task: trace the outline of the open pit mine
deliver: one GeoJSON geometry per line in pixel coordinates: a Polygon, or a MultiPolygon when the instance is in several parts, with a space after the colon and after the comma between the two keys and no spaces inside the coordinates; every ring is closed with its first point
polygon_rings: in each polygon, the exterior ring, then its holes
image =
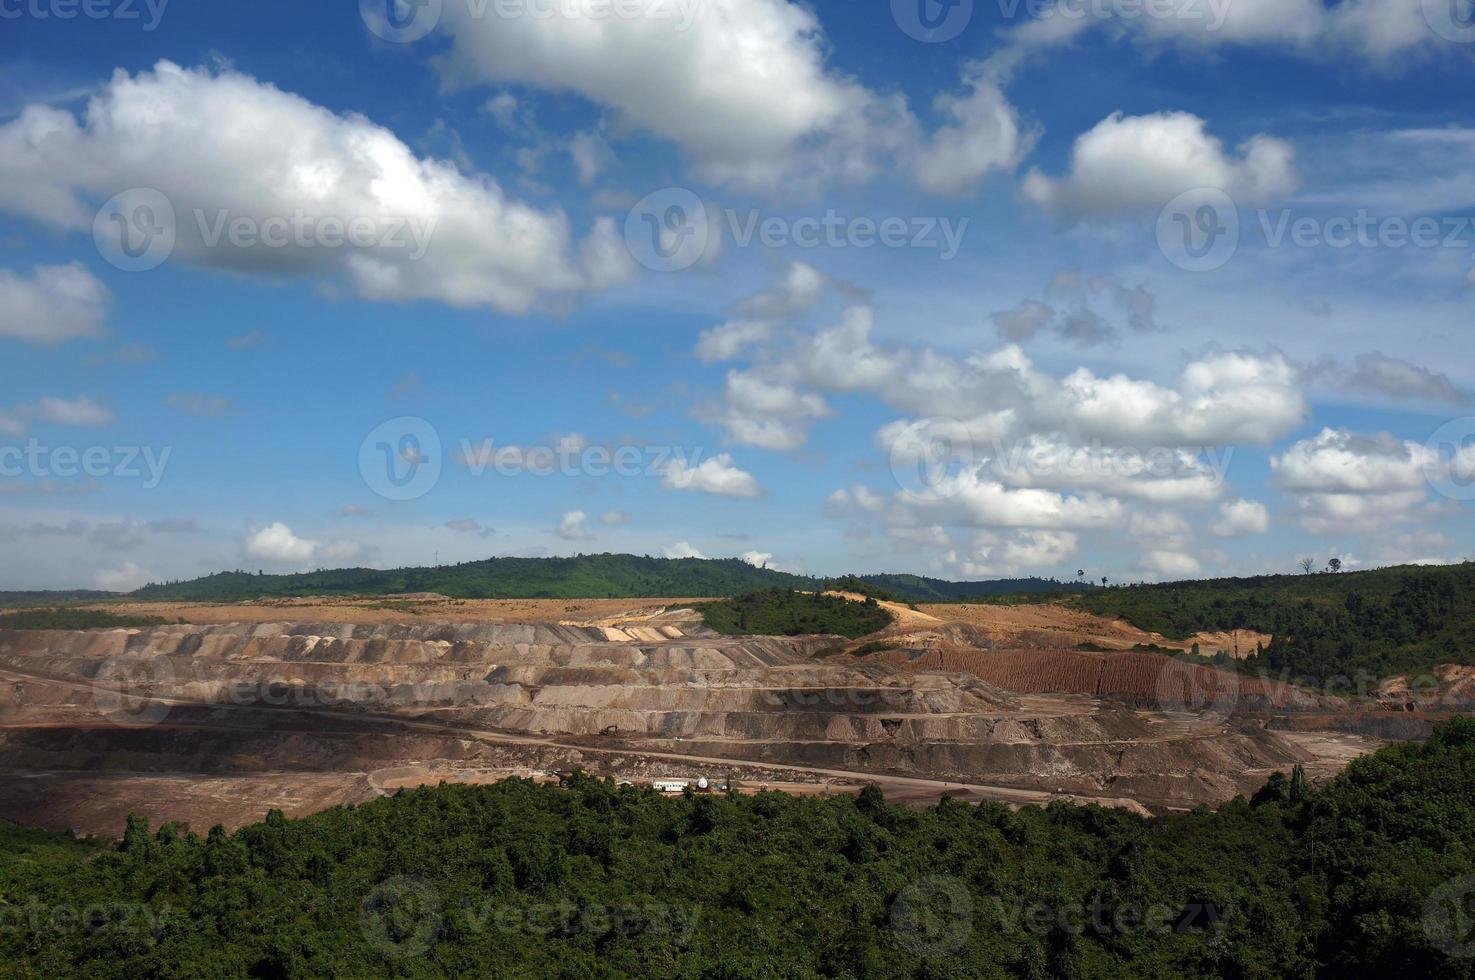
{"type": "Polygon", "coordinates": [[[895,801],[934,801],[942,795],[1025,804],[1072,798],[1153,813],[1223,801],[1258,788],[1270,773],[1301,765],[1317,780],[1403,731],[1380,731],[1382,713],[1150,654],[993,648],[994,640],[966,623],[900,622],[880,636],[883,652],[853,657],[835,637],[727,637],[712,633],[688,608],[578,622],[339,621],[265,621],[286,610],[254,608],[246,621],[163,626],[140,630],[0,631],[0,817],[49,828],[116,835],[130,809],[158,821],[238,827],[277,807],[291,816],[438,781],[486,782],[514,776],[545,778],[575,769],[637,783],[671,780],[813,793],[850,792],[875,782],[895,801]]]}

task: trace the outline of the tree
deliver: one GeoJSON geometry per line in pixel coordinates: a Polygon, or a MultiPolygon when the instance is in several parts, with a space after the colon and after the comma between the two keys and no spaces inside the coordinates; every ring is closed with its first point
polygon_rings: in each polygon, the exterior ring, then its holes
{"type": "Polygon", "coordinates": [[[1340,558],[1331,558],[1328,563],[1328,571],[1335,573],[1341,572],[1342,564],[1340,558]]]}
{"type": "Polygon", "coordinates": [[[1310,575],[1314,571],[1316,564],[1315,558],[1310,556],[1304,556],[1299,558],[1297,564],[1304,574],[1310,575]]]}

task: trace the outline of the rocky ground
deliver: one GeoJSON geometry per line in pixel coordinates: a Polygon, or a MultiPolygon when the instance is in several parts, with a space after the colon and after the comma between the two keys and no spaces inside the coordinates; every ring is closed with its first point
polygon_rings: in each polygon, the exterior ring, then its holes
{"type": "Polygon", "coordinates": [[[1154,812],[1222,801],[1257,788],[1271,772],[1300,764],[1321,779],[1381,742],[1347,718],[1365,710],[1293,690],[1262,690],[1233,676],[1146,653],[1086,654],[1020,645],[1045,627],[1091,636],[1119,635],[1120,626],[1031,607],[923,607],[883,634],[893,653],[815,656],[836,646],[836,638],[721,637],[708,632],[683,603],[656,600],[456,602],[438,596],[237,605],[142,607],[132,611],[192,621],[153,629],[74,632],[0,631],[0,769],[7,772],[0,816],[33,824],[115,834],[128,810],[204,826],[250,822],[274,806],[294,815],[440,779],[483,781],[581,768],[619,779],[698,778],[843,793],[875,780],[896,798],[925,803],[943,794],[1021,804],[1069,797],[1154,812]],[[1017,610],[1012,622],[991,610],[1017,610]]]}

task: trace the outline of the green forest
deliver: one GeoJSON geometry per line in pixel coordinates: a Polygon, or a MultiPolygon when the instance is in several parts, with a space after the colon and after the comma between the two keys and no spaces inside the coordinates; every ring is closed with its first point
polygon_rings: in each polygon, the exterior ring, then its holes
{"type": "Polygon", "coordinates": [[[816,634],[838,635],[853,639],[870,634],[891,625],[893,617],[870,596],[860,603],[835,596],[773,588],[716,602],[701,604],[698,608],[706,625],[720,633],[731,635],[771,635],[794,636],[816,634]]]}
{"type": "Polygon", "coordinates": [[[950,801],[919,811],[887,804],[873,787],[860,795],[803,799],[776,793],[672,797],[576,775],[566,790],[514,779],[494,786],[440,785],[289,821],[276,812],[233,834],[130,822],[116,847],[8,827],[0,832],[0,977],[721,977],[1475,977],[1475,720],[1441,726],[1425,745],[1399,744],[1358,760],[1323,788],[1310,788],[1299,772],[1274,778],[1252,799],[1156,819],[1062,803],[1019,809],[950,801]]]}
{"type": "Polygon", "coordinates": [[[1182,640],[1200,631],[1248,629],[1270,634],[1275,638],[1260,655],[1242,664],[1247,671],[1325,683],[1329,678],[1384,677],[1396,674],[1424,672],[1441,663],[1475,664],[1475,562],[1445,567],[1400,567],[1373,571],[1209,580],[1101,589],[1079,595],[1071,600],[1095,614],[1125,618],[1136,626],[1182,640]]]}
{"type": "Polygon", "coordinates": [[[124,616],[97,609],[86,609],[62,607],[47,609],[32,609],[0,614],[0,629],[29,630],[69,630],[143,628],[165,625],[167,621],[161,617],[147,616],[124,616]]]}
{"type": "Polygon", "coordinates": [[[864,582],[884,593],[906,601],[949,601],[976,596],[1049,592],[1072,588],[1050,579],[1024,579],[981,582],[952,582],[909,575],[848,576],[838,579],[803,576],[757,567],[738,559],[669,559],[617,554],[603,554],[558,558],[496,558],[454,565],[387,570],[344,569],[280,575],[246,571],[223,572],[193,580],[148,585],[131,594],[132,599],[213,602],[326,595],[384,595],[434,593],[462,599],[726,597],[769,587],[815,591],[844,581],[854,587],[864,582]]]}

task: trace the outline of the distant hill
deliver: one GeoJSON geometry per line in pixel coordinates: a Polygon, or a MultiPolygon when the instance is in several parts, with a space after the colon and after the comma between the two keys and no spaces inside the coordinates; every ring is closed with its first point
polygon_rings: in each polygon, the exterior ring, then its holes
{"type": "Polygon", "coordinates": [[[10,608],[63,603],[90,602],[113,598],[115,593],[91,590],[66,590],[64,591],[0,591],[0,608],[10,608]]]}
{"type": "Polygon", "coordinates": [[[220,601],[324,595],[383,595],[437,593],[459,599],[532,598],[572,599],[662,597],[723,597],[772,588],[813,590],[823,587],[825,580],[759,568],[739,559],[667,559],[611,554],[559,558],[496,558],[454,565],[383,570],[361,569],[329,570],[287,575],[258,574],[244,571],[224,572],[193,580],[146,586],[131,595],[140,600],[220,601]]]}
{"type": "Polygon", "coordinates": [[[1367,571],[1230,578],[1097,589],[1076,598],[1081,607],[1099,615],[1124,618],[1140,628],[1183,640],[1201,631],[1253,630],[1274,636],[1263,653],[1243,664],[1251,670],[1323,683],[1338,678],[1355,687],[1363,677],[1380,678],[1402,673],[1427,671],[1442,663],[1475,664],[1475,562],[1449,566],[1400,566],[1367,571]]]}
{"type": "Polygon", "coordinates": [[[858,576],[860,580],[881,590],[885,593],[912,602],[950,602],[977,598],[1020,594],[1073,593],[1092,590],[1094,586],[1033,577],[1028,578],[957,582],[908,574],[874,574],[858,576]]]}
{"type": "Polygon", "coordinates": [[[356,568],[281,575],[231,571],[192,580],[149,585],[131,594],[139,600],[222,601],[326,595],[386,595],[434,592],[456,598],[553,598],[728,597],[773,588],[812,591],[834,587],[910,602],[939,602],[998,595],[1079,591],[1081,586],[1036,578],[972,582],[955,582],[912,575],[875,575],[826,578],[796,575],[754,566],[739,559],[668,559],[604,553],[566,558],[495,558],[456,565],[379,570],[356,568]]]}

